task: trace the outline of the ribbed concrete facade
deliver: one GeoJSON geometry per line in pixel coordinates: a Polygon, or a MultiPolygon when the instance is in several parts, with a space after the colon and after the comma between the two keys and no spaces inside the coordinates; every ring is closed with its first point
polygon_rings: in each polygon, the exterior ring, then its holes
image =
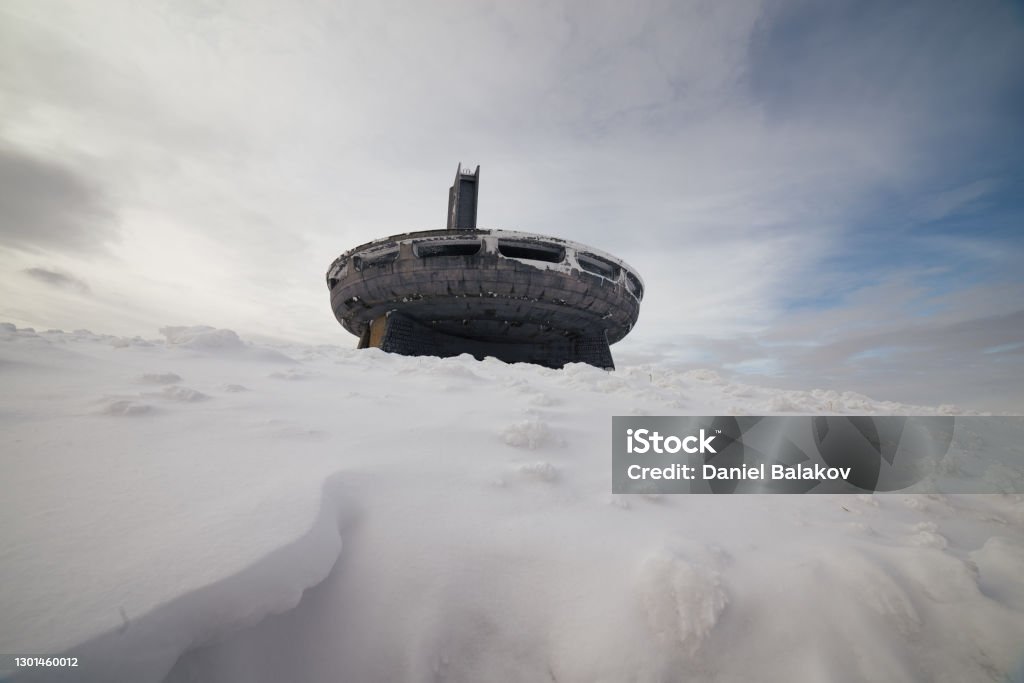
{"type": "Polygon", "coordinates": [[[624,337],[636,322],[643,293],[642,280],[629,266],[609,255],[567,240],[516,232],[480,230],[443,230],[404,234],[362,245],[340,256],[326,275],[334,315],[347,330],[360,337],[360,346],[375,346],[402,354],[447,356],[469,353],[477,357],[492,356],[508,362],[530,362],[557,368],[568,362],[586,362],[606,369],[614,366],[608,346],[624,337]]]}

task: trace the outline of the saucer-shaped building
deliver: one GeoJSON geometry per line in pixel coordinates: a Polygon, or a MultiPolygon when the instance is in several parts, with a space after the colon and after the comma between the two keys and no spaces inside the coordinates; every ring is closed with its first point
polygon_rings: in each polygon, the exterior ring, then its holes
{"type": "Polygon", "coordinates": [[[637,321],[645,285],[637,272],[618,258],[582,244],[554,237],[513,231],[476,229],[476,217],[480,175],[478,166],[474,172],[463,171],[460,165],[449,193],[448,229],[412,232],[379,239],[351,249],[334,260],[326,276],[333,313],[345,329],[359,337],[359,348],[375,347],[406,355],[455,356],[466,352],[480,359],[490,355],[506,362],[526,362],[557,368],[574,361],[609,369],[614,367],[609,345],[625,337],[637,321]]]}

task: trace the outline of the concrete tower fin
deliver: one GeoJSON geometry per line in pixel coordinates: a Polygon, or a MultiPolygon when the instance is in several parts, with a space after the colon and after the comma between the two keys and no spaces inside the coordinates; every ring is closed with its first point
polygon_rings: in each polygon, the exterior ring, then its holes
{"type": "Polygon", "coordinates": [[[449,191],[447,230],[471,230],[477,228],[477,210],[479,190],[480,166],[477,164],[475,171],[471,172],[463,169],[460,162],[457,168],[455,179],[449,191]]]}

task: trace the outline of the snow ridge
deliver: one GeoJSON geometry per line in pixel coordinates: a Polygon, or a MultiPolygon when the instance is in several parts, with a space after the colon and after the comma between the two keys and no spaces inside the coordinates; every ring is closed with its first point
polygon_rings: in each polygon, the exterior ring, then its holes
{"type": "Polygon", "coordinates": [[[157,682],[164,680],[178,658],[190,649],[216,642],[230,634],[254,626],[268,616],[295,609],[305,590],[320,583],[327,577],[342,551],[342,535],[355,514],[344,493],[344,476],[335,474],[324,483],[319,514],[309,530],[293,541],[271,552],[234,574],[179,596],[134,619],[121,608],[122,624],[98,636],[69,648],[67,652],[89,664],[77,670],[51,670],[17,680],[78,681],[85,683],[108,683],[112,681],[157,682]]]}

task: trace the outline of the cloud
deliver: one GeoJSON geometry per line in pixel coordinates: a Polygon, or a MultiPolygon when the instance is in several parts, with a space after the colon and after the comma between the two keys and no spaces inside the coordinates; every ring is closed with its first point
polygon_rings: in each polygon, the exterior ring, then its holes
{"type": "MultiPolygon", "coordinates": [[[[979,394],[959,364],[976,363],[975,346],[950,326],[976,319],[992,348],[1008,343],[994,321],[1018,310],[1022,249],[1019,150],[1024,143],[1024,23],[1017,8],[1002,2],[753,0],[746,2],[644,0],[634,3],[530,0],[499,2],[256,3],[240,0],[150,8],[130,0],[109,0],[102,13],[74,0],[13,0],[0,25],[0,40],[17,59],[0,60],[0,94],[8,105],[0,135],[0,245],[25,251],[62,251],[46,262],[97,286],[89,319],[55,324],[148,334],[155,314],[292,339],[354,343],[331,316],[322,273],[338,252],[381,235],[443,226],[447,187],[457,161],[483,164],[480,224],[560,235],[621,255],[645,277],[647,292],[638,326],[615,352],[628,356],[722,365],[780,382],[838,383],[927,396],[943,383],[957,395],[979,394]]],[[[5,305],[49,318],[83,314],[78,298],[59,303],[67,289],[17,274],[36,262],[18,253],[7,260],[16,285],[5,305]]],[[[1024,378],[1007,353],[988,353],[973,376],[1024,378]]]]}
{"type": "Polygon", "coordinates": [[[103,249],[118,236],[112,210],[103,192],[83,176],[52,159],[47,159],[0,146],[0,244],[20,250],[94,253],[103,249]]]}
{"type": "Polygon", "coordinates": [[[90,288],[86,282],[74,276],[60,272],[37,267],[33,267],[21,271],[26,275],[38,281],[54,287],[85,293],[90,293],[90,288]]]}
{"type": "Polygon", "coordinates": [[[966,208],[992,192],[998,184],[991,179],[979,179],[962,186],[938,193],[922,201],[919,211],[919,216],[922,220],[929,221],[939,220],[966,208]]]}
{"type": "Polygon", "coordinates": [[[660,360],[685,368],[716,367],[742,381],[796,389],[815,388],[857,392],[903,402],[923,404],[950,403],[998,412],[1024,412],[1024,397],[1019,390],[1024,377],[1024,309],[1001,314],[998,301],[1024,302],[1024,287],[986,287],[950,294],[937,302],[943,310],[930,316],[915,315],[916,307],[909,298],[891,296],[903,288],[890,282],[855,303],[840,307],[780,314],[765,332],[716,338],[692,334],[679,337],[676,345],[648,351],[642,344],[622,356],[625,362],[656,362],[660,360]],[[877,309],[877,319],[861,311],[862,307],[877,309]]]}

